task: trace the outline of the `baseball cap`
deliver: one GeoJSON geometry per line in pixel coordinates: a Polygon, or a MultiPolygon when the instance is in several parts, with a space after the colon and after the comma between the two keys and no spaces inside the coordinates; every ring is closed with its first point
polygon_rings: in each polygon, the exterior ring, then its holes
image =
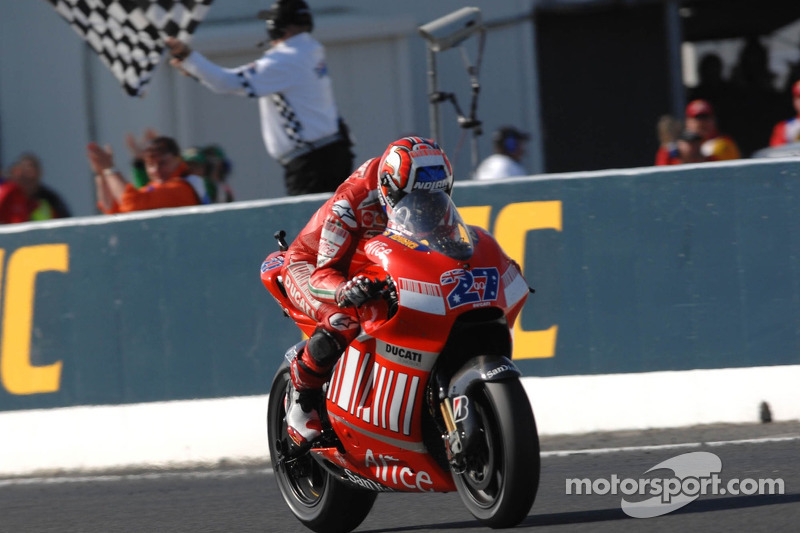
{"type": "Polygon", "coordinates": [[[686,118],[694,118],[703,115],[714,115],[713,107],[711,105],[708,101],[700,99],[696,99],[689,103],[686,108],[686,118]]]}
{"type": "Polygon", "coordinates": [[[800,79],[793,84],[792,89],[792,95],[795,97],[800,97],[800,79]]]}
{"type": "Polygon", "coordinates": [[[182,157],[186,163],[197,163],[204,164],[207,162],[206,157],[202,150],[196,147],[191,147],[183,150],[182,157]]]}

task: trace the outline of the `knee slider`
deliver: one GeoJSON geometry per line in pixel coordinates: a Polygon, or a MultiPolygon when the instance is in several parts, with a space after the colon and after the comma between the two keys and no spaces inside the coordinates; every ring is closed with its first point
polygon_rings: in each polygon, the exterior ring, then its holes
{"type": "Polygon", "coordinates": [[[330,332],[319,327],[309,339],[306,348],[308,353],[320,367],[326,368],[332,366],[338,359],[344,348],[341,342],[330,332]]]}

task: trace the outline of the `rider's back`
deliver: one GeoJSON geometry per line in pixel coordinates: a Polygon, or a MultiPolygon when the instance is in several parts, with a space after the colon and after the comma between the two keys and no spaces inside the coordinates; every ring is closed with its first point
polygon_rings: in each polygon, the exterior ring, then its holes
{"type": "Polygon", "coordinates": [[[335,287],[340,282],[365,266],[367,261],[363,253],[363,246],[368,240],[384,231],[386,226],[386,217],[378,199],[377,186],[377,169],[379,165],[379,157],[365,162],[350,176],[312,217],[290,246],[287,253],[287,264],[299,260],[305,260],[316,264],[317,268],[313,275],[315,284],[323,283],[335,287]],[[329,283],[325,283],[325,278],[332,278],[329,283]]]}

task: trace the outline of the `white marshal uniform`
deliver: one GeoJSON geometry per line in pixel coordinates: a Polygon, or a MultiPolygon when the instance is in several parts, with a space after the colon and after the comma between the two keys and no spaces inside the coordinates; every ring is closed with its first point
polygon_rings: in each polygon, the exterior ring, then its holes
{"type": "Polygon", "coordinates": [[[331,80],[328,74],[324,47],[307,32],[303,32],[278,43],[253,63],[232,69],[223,68],[211,62],[198,52],[194,51],[182,62],[182,68],[215,93],[243,95],[259,99],[262,134],[268,153],[283,164],[305,152],[338,139],[338,123],[339,115],[334,98],[331,80]]]}
{"type": "Polygon", "coordinates": [[[510,157],[504,154],[493,154],[485,159],[476,169],[474,179],[477,180],[489,180],[520,176],[524,176],[528,174],[524,167],[510,157]]]}

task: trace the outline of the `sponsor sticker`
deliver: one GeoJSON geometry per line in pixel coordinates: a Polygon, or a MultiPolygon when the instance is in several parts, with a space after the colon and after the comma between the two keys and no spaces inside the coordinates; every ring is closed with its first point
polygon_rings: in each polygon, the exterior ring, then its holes
{"type": "Polygon", "coordinates": [[[375,256],[379,258],[383,261],[386,261],[386,256],[392,252],[392,250],[386,243],[380,242],[371,242],[366,245],[365,250],[366,254],[375,256]]]}
{"type": "Polygon", "coordinates": [[[390,361],[408,367],[425,370],[430,370],[436,358],[434,353],[405,347],[399,345],[387,343],[383,341],[378,341],[376,348],[378,353],[390,361]]]}
{"type": "Polygon", "coordinates": [[[453,309],[465,305],[472,304],[474,308],[497,300],[500,279],[498,269],[494,267],[488,268],[475,268],[469,271],[464,269],[454,269],[443,273],[439,279],[442,286],[453,285],[446,298],[449,308],[453,309]]]}
{"type": "Polygon", "coordinates": [[[468,397],[464,396],[459,396],[454,398],[453,399],[453,414],[454,422],[458,422],[464,420],[468,417],[469,413],[469,401],[468,397]]]}
{"type": "Polygon", "coordinates": [[[278,256],[271,259],[268,259],[263,262],[261,266],[261,272],[263,273],[270,270],[280,267],[284,264],[284,256],[278,256]]]}
{"type": "Polygon", "coordinates": [[[419,247],[419,243],[416,242],[401,235],[395,233],[389,234],[389,238],[411,249],[415,249],[419,247]]]}
{"type": "Polygon", "coordinates": [[[398,278],[397,285],[399,299],[402,306],[419,311],[442,316],[446,314],[445,305],[442,295],[441,287],[437,284],[420,281],[407,278],[398,278]]]}

